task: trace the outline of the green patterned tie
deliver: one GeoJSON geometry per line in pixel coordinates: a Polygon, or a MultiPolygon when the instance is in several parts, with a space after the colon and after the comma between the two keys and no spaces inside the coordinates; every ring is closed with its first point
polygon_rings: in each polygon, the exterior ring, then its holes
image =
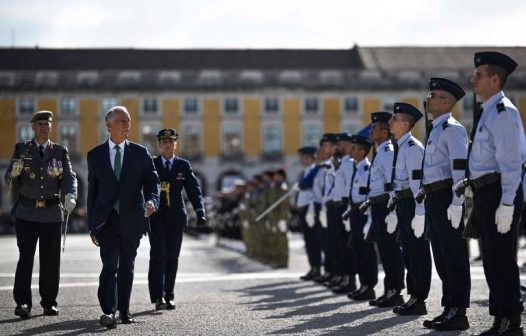
{"type": "MultiPolygon", "coordinates": [[[[116,150],[114,162],[114,172],[116,176],[117,180],[119,180],[121,171],[121,156],[120,149],[119,145],[115,145],[114,149],[116,150]]],[[[119,212],[119,201],[117,200],[114,205],[114,209],[118,212],[119,212]]]]}

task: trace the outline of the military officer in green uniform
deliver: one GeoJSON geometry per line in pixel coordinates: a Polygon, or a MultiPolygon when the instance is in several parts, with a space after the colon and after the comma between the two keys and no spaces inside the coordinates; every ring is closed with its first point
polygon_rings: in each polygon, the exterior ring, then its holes
{"type": "Polygon", "coordinates": [[[63,146],[50,141],[49,137],[52,124],[53,113],[49,111],[39,111],[34,114],[30,122],[35,138],[15,144],[14,152],[9,166],[5,175],[5,181],[10,187],[18,189],[18,197],[11,212],[15,220],[17,243],[19,250],[19,259],[17,265],[13,292],[16,304],[15,315],[23,319],[29,318],[31,313],[32,305],[31,282],[35,250],[38,240],[40,263],[39,290],[41,297],[40,303],[43,308],[43,315],[52,316],[58,315],[57,303],[56,299],[58,294],[60,270],[60,246],[61,224],[64,220],[64,210],[70,213],[76,205],[77,189],[77,183],[76,176],[72,169],[67,149],[63,146]]]}

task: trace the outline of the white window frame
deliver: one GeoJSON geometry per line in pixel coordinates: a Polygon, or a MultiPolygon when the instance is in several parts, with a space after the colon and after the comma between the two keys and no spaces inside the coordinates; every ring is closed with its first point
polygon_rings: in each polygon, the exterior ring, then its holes
{"type": "Polygon", "coordinates": [[[261,100],[261,107],[262,115],[273,117],[271,116],[280,116],[282,115],[283,107],[283,103],[282,99],[278,96],[274,96],[268,95],[269,96],[264,96],[261,100]],[[269,99],[276,99],[278,107],[277,111],[267,111],[266,106],[266,100],[269,99]]]}
{"type": "Polygon", "coordinates": [[[79,100],[77,97],[70,95],[64,95],[66,96],[61,96],[59,100],[59,115],[62,117],[78,117],[79,115],[79,100]],[[66,99],[71,99],[74,101],[75,109],[74,113],[72,114],[64,114],[63,104],[63,100],[66,99]]]}
{"type": "Polygon", "coordinates": [[[16,115],[20,117],[31,117],[37,110],[38,109],[37,104],[37,100],[35,96],[29,95],[24,95],[17,97],[16,108],[16,115]],[[21,107],[21,103],[23,99],[30,99],[33,101],[34,107],[32,112],[30,113],[21,113],[20,109],[21,107]]]}
{"type": "Polygon", "coordinates": [[[158,96],[153,95],[151,96],[145,96],[141,97],[140,102],[140,116],[149,117],[157,117],[161,115],[162,114],[161,109],[161,101],[158,96]],[[156,104],[156,110],[154,113],[150,112],[146,112],[144,104],[148,99],[152,99],[155,100],[156,104]]]}
{"type": "Polygon", "coordinates": [[[186,117],[201,117],[202,115],[202,107],[203,103],[202,98],[197,95],[187,95],[183,97],[182,96],[181,113],[182,115],[186,117]],[[186,111],[186,100],[188,99],[195,99],[197,103],[197,110],[194,112],[190,112],[186,111]]]}
{"type": "Polygon", "coordinates": [[[226,148],[225,149],[225,145],[224,140],[225,142],[224,134],[225,136],[224,127],[227,125],[238,125],[239,127],[240,133],[240,151],[244,153],[245,151],[243,143],[244,141],[243,126],[243,122],[240,120],[225,120],[227,121],[222,121],[221,126],[221,131],[220,142],[221,140],[220,146],[221,152],[224,153],[226,148]]]}
{"type": "Polygon", "coordinates": [[[57,128],[56,131],[59,145],[60,144],[68,147],[69,152],[72,154],[76,154],[80,153],[81,149],[80,138],[80,130],[81,126],[79,121],[62,121],[55,126],[57,128]],[[73,135],[75,139],[77,147],[73,151],[63,140],[62,142],[61,132],[61,128],[65,126],[72,126],[77,130],[73,135]]]}
{"type": "Polygon", "coordinates": [[[261,125],[261,152],[264,153],[283,152],[284,148],[283,137],[284,139],[284,129],[283,124],[282,122],[274,121],[263,121],[261,125]],[[265,129],[269,128],[278,129],[280,130],[279,137],[280,135],[280,147],[277,149],[270,151],[266,151],[265,148],[265,129]]]}

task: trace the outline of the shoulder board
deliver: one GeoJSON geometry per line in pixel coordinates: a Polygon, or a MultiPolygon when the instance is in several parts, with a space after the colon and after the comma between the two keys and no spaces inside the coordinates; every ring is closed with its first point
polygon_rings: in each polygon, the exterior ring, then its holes
{"type": "Polygon", "coordinates": [[[444,131],[448,126],[449,128],[449,125],[448,120],[446,120],[442,123],[442,127],[444,131]]]}
{"type": "Polygon", "coordinates": [[[24,142],[24,146],[30,147],[34,146],[32,144],[32,140],[25,140],[24,142]]]}
{"type": "Polygon", "coordinates": [[[415,144],[416,143],[412,140],[409,140],[408,143],[409,146],[414,146],[415,144]]]}
{"type": "Polygon", "coordinates": [[[393,150],[390,145],[389,145],[385,147],[384,150],[386,152],[392,151],[393,150]]]}
{"type": "Polygon", "coordinates": [[[69,154],[68,148],[66,146],[62,146],[63,150],[64,155],[65,154],[69,154]]]}
{"type": "Polygon", "coordinates": [[[504,103],[500,102],[501,103],[497,103],[496,106],[498,113],[500,113],[506,110],[504,103]]]}
{"type": "Polygon", "coordinates": [[[364,167],[364,171],[368,171],[370,167],[369,163],[368,165],[367,163],[364,167]]]}

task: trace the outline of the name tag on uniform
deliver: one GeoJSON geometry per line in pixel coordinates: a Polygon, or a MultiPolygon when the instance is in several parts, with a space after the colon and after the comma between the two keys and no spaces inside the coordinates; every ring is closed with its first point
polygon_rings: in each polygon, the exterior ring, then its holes
{"type": "Polygon", "coordinates": [[[177,180],[185,180],[185,177],[183,173],[178,173],[176,177],[177,180]]]}

